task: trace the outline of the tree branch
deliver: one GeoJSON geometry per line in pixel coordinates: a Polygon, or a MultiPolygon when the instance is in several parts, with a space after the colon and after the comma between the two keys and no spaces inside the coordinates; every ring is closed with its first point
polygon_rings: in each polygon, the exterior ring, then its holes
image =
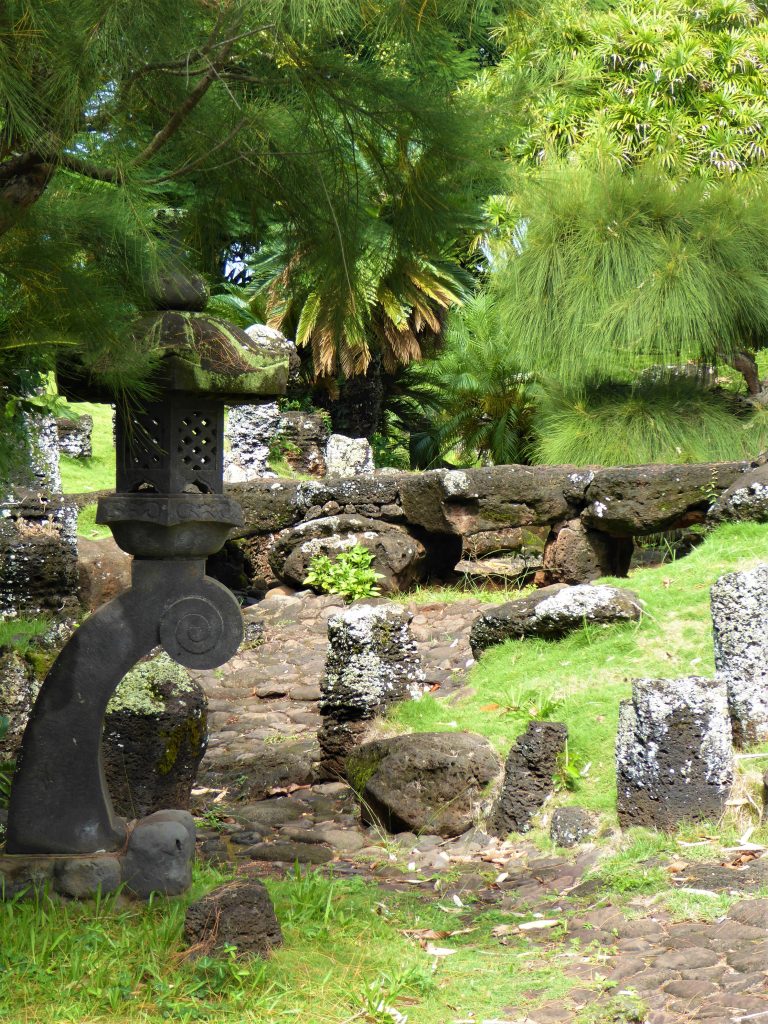
{"type": "Polygon", "coordinates": [[[150,185],[156,185],[185,175],[197,169],[205,163],[211,155],[228,145],[237,135],[247,123],[247,118],[242,118],[235,126],[228,135],[209,150],[201,156],[183,165],[175,170],[146,181],[150,185]]]}
{"type": "Polygon", "coordinates": [[[102,167],[89,161],[80,158],[71,154],[64,153],[50,159],[66,169],[83,176],[97,180],[114,184],[123,184],[123,176],[118,169],[110,167],[102,167]]]}

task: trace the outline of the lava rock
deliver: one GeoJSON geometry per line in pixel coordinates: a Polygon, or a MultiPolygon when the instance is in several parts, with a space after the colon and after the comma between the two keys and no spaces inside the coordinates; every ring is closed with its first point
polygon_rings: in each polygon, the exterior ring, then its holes
{"type": "Polygon", "coordinates": [[[542,568],[544,577],[548,582],[574,584],[586,583],[603,576],[627,576],[634,545],[630,538],[615,538],[587,527],[578,518],[555,524],[544,551],[542,568]]]}
{"type": "Polygon", "coordinates": [[[375,556],[371,567],[383,577],[377,582],[383,592],[390,593],[407,589],[424,576],[426,554],[424,546],[402,527],[359,516],[347,514],[318,518],[284,530],[277,537],[272,546],[269,559],[272,570],[278,578],[294,586],[303,586],[312,559],[318,555],[333,557],[357,545],[365,546],[375,556]]]}
{"type": "Polygon", "coordinates": [[[711,589],[711,598],[716,672],[727,688],[734,743],[740,748],[768,740],[768,565],[761,565],[752,570],[726,574],[718,579],[711,589]]]}
{"type": "Polygon", "coordinates": [[[207,745],[207,701],[202,687],[191,679],[188,673],[163,653],[131,670],[120,684],[108,705],[105,717],[102,749],[105,773],[113,802],[118,813],[130,818],[142,817],[164,808],[187,809],[199,765],[207,745]]]}
{"type": "Polygon", "coordinates": [[[229,444],[224,456],[224,480],[228,483],[239,483],[256,479],[269,472],[268,462],[270,454],[270,446],[278,430],[281,414],[277,401],[265,401],[257,403],[241,405],[228,410],[226,429],[226,434],[229,444]]]}
{"type": "Polygon", "coordinates": [[[713,495],[725,490],[740,476],[747,463],[728,463],[615,467],[596,470],[586,492],[588,504],[581,517],[587,527],[620,536],[634,536],[657,532],[704,520],[713,495]]]}
{"type": "Polygon", "coordinates": [[[565,724],[551,722],[531,722],[527,730],[513,745],[506,759],[502,787],[489,816],[488,829],[491,834],[503,838],[512,832],[526,832],[530,830],[533,817],[552,793],[559,759],[565,750],[568,733],[565,724]]]}
{"type": "Polygon", "coordinates": [[[372,725],[369,720],[347,720],[339,721],[328,716],[323,721],[317,735],[321,756],[316,769],[317,778],[335,781],[346,777],[346,760],[350,753],[364,742],[372,725]]]}
{"type": "Polygon", "coordinates": [[[681,822],[719,817],[723,813],[733,779],[734,757],[726,687],[723,682],[699,677],[686,677],[679,679],[634,679],[632,699],[621,702],[616,749],[618,813],[622,827],[638,826],[672,830],[681,822]]]}
{"type": "Polygon", "coordinates": [[[216,950],[234,946],[240,954],[252,954],[266,958],[274,947],[282,945],[283,938],[270,896],[264,884],[256,879],[232,882],[218,887],[188,906],[185,918],[184,939],[198,955],[209,955],[216,950]]]}
{"type": "Polygon", "coordinates": [[[328,847],[301,842],[281,841],[256,844],[246,852],[251,859],[267,862],[279,862],[320,864],[328,862],[333,859],[333,852],[328,847]]]}
{"type": "Polygon", "coordinates": [[[388,605],[358,604],[328,617],[329,646],[325,674],[321,684],[320,712],[339,721],[371,718],[393,702],[420,696],[423,691],[425,677],[410,628],[412,613],[402,606],[388,605]]]}
{"type": "Polygon", "coordinates": [[[194,857],[194,822],[190,814],[186,823],[178,818],[169,818],[160,812],[160,816],[151,815],[139,821],[129,834],[122,865],[123,881],[128,892],[137,898],[147,898],[154,892],[170,896],[179,895],[190,888],[192,880],[192,864],[194,857]]]}
{"type": "Polygon", "coordinates": [[[476,619],[471,629],[470,644],[476,658],[489,647],[511,638],[520,638],[528,636],[559,637],[585,624],[602,625],[640,620],[641,608],[638,598],[632,591],[611,586],[586,584],[568,587],[559,583],[537,591],[527,596],[487,610],[476,619]]]}
{"type": "Polygon", "coordinates": [[[327,441],[325,457],[328,475],[338,477],[352,477],[365,473],[371,473],[374,469],[373,451],[370,444],[366,438],[353,438],[340,434],[331,434],[327,441]]]}
{"type": "Polygon", "coordinates": [[[537,526],[569,518],[572,507],[565,495],[574,467],[530,467],[511,465],[462,470],[438,470],[406,475],[400,481],[400,495],[406,521],[434,533],[452,533],[464,536],[490,530],[524,526],[537,526]]]}
{"type": "Polygon", "coordinates": [[[729,487],[714,502],[708,512],[708,521],[715,523],[730,521],[745,521],[768,522],[768,463],[739,475],[729,487]]]}
{"type": "Polygon", "coordinates": [[[555,845],[567,848],[573,847],[594,837],[597,832],[597,821],[594,815],[584,808],[573,806],[556,808],[553,813],[550,826],[550,838],[555,845]]]}
{"type": "Polygon", "coordinates": [[[90,459],[93,453],[92,446],[93,418],[87,414],[75,418],[61,417],[56,419],[58,442],[60,453],[69,457],[79,459],[90,459]]]}
{"type": "Polygon", "coordinates": [[[0,651],[0,716],[8,720],[7,730],[0,738],[0,760],[12,760],[17,755],[30,713],[40,687],[40,683],[31,665],[15,651],[9,649],[0,651]]]}
{"type": "Polygon", "coordinates": [[[485,738],[471,733],[420,733],[373,741],[354,751],[347,759],[347,777],[360,798],[362,819],[365,824],[375,824],[394,834],[405,832],[424,832],[449,837],[461,835],[474,823],[486,787],[499,776],[500,764],[494,750],[485,738]]]}
{"type": "Polygon", "coordinates": [[[314,476],[324,476],[326,472],[325,450],[329,432],[326,416],[318,412],[287,411],[281,415],[273,443],[278,445],[285,460],[294,472],[305,473],[314,476]]]}

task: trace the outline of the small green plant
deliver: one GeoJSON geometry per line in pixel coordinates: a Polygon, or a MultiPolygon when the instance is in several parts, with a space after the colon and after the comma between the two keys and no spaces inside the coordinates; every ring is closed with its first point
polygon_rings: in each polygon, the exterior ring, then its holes
{"type": "Polygon", "coordinates": [[[570,752],[568,743],[566,739],[564,751],[558,756],[554,778],[555,790],[572,792],[577,790],[580,786],[584,769],[582,759],[570,752]]]}
{"type": "Polygon", "coordinates": [[[364,546],[357,544],[348,550],[340,553],[332,559],[324,555],[317,555],[310,562],[308,574],[303,582],[319,592],[340,595],[350,600],[354,600],[376,596],[381,593],[376,581],[384,577],[373,569],[374,555],[364,546]]]}
{"type": "Polygon", "coordinates": [[[506,714],[523,717],[533,721],[551,721],[564,703],[564,699],[542,690],[517,688],[509,692],[508,701],[502,705],[502,709],[506,714]]]}
{"type": "Polygon", "coordinates": [[[200,817],[199,820],[204,827],[214,831],[221,832],[225,828],[224,813],[216,807],[207,809],[200,817]]]}

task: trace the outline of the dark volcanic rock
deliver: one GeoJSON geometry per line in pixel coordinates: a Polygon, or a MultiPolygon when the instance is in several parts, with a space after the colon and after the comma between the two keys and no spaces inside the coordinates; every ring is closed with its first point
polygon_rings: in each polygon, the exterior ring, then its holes
{"type": "Polygon", "coordinates": [[[708,518],[711,522],[736,521],[745,521],[768,522],[768,463],[737,476],[733,483],[718,497],[709,510],[708,518]]]}
{"type": "Polygon", "coordinates": [[[511,832],[527,832],[531,827],[532,819],[553,790],[554,778],[559,758],[565,749],[568,734],[565,724],[549,722],[531,722],[527,730],[515,743],[507,756],[502,787],[489,817],[488,830],[492,834],[503,838],[511,832]]]}
{"type": "Polygon", "coordinates": [[[401,527],[356,515],[335,515],[316,519],[282,531],[274,541],[270,554],[270,566],[277,577],[294,586],[302,586],[309,570],[310,563],[316,555],[325,555],[332,558],[358,544],[367,548],[374,555],[373,568],[383,577],[377,582],[384,593],[406,590],[424,576],[425,567],[425,550],[422,544],[401,527]]]}
{"type": "Polygon", "coordinates": [[[512,465],[464,470],[439,470],[404,476],[400,483],[401,501],[407,521],[433,532],[467,535],[494,529],[543,524],[569,518],[570,505],[564,493],[574,484],[568,478],[574,474],[573,467],[530,467],[512,465]]]}
{"type": "Polygon", "coordinates": [[[718,818],[723,812],[733,779],[734,759],[725,683],[697,676],[679,679],[639,679],[633,681],[633,697],[621,704],[616,749],[618,805],[619,820],[623,827],[639,826],[672,830],[682,821],[718,818]]]}
{"type": "Polygon", "coordinates": [[[477,618],[471,629],[470,643],[476,658],[487,648],[511,638],[519,638],[528,636],[559,637],[582,627],[584,623],[602,625],[639,620],[642,613],[638,598],[631,590],[604,585],[579,585],[571,587],[555,584],[508,603],[488,609],[477,618]]]}
{"type": "Polygon", "coordinates": [[[108,705],[105,721],[102,748],[105,772],[113,802],[118,813],[130,818],[142,817],[164,808],[187,809],[198,767],[207,745],[207,703],[204,692],[198,683],[193,682],[185,670],[163,654],[151,661],[141,664],[127,674],[108,705]]]}
{"type": "Polygon", "coordinates": [[[374,741],[359,748],[347,759],[347,776],[361,799],[362,820],[368,824],[376,824],[392,833],[411,831],[450,836],[462,835],[473,823],[485,788],[498,776],[500,768],[497,756],[485,738],[471,733],[421,733],[374,741]]]}
{"type": "Polygon", "coordinates": [[[94,611],[130,587],[132,558],[120,549],[111,537],[93,541],[81,536],[78,540],[78,561],[77,565],[79,581],[78,596],[81,604],[90,611],[94,611]]]}
{"type": "Polygon", "coordinates": [[[602,532],[588,528],[577,518],[555,525],[545,547],[542,568],[545,579],[549,582],[560,582],[570,584],[586,583],[603,576],[627,576],[633,550],[632,540],[628,538],[614,538],[602,532]]]}
{"type": "Polygon", "coordinates": [[[182,894],[190,887],[192,878],[191,872],[195,849],[194,832],[194,821],[189,813],[165,811],[142,819],[129,834],[126,851],[122,861],[123,880],[129,893],[139,898],[147,898],[154,892],[170,896],[182,894]]]}
{"type": "Polygon", "coordinates": [[[273,948],[282,944],[283,938],[270,897],[263,883],[254,879],[237,881],[218,887],[190,905],[187,909],[184,926],[184,939],[201,955],[208,955],[214,950],[234,945],[240,954],[249,953],[266,958],[273,948]]]}
{"type": "Polygon", "coordinates": [[[581,517],[587,527],[622,536],[642,535],[685,525],[691,522],[703,521],[714,493],[724,490],[738,478],[746,463],[662,465],[618,467],[597,470],[586,492],[588,505],[581,517]]]}

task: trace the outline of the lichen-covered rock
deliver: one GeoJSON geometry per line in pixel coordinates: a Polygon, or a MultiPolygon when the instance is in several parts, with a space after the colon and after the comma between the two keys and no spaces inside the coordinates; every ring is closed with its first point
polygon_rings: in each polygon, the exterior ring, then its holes
{"type": "Polygon", "coordinates": [[[747,463],[727,463],[614,467],[596,470],[586,492],[588,504],[581,517],[586,526],[619,536],[634,536],[658,532],[704,519],[713,495],[725,490],[738,478],[747,463]]]}
{"type": "Polygon", "coordinates": [[[207,746],[207,702],[202,688],[190,678],[187,671],[163,653],[149,661],[140,664],[125,676],[107,706],[102,747],[105,772],[113,802],[118,813],[130,818],[142,817],[164,808],[187,809],[198,767],[207,746]]]}
{"type": "Polygon", "coordinates": [[[361,813],[364,823],[377,825],[392,833],[407,831],[422,832],[450,837],[465,833],[476,820],[487,786],[499,776],[500,763],[490,743],[483,737],[469,733],[418,733],[369,742],[359,748],[347,759],[347,777],[361,799],[361,813]]]}
{"type": "Polygon", "coordinates": [[[93,420],[90,415],[83,415],[75,418],[61,417],[56,419],[59,449],[60,453],[69,457],[79,459],[88,459],[92,457],[92,442],[93,420]]]}
{"type": "Polygon", "coordinates": [[[258,403],[241,405],[227,410],[226,437],[229,443],[224,454],[224,481],[230,483],[246,482],[260,477],[269,471],[268,462],[271,444],[277,432],[281,414],[277,401],[265,401],[258,403]]]}
{"type": "Polygon", "coordinates": [[[623,827],[639,826],[671,830],[684,821],[718,818],[723,813],[733,779],[734,756],[725,682],[699,677],[685,677],[678,679],[634,679],[632,699],[621,702],[616,750],[618,805],[619,820],[623,827]]]}
{"type": "Polygon", "coordinates": [[[209,955],[216,950],[234,946],[240,954],[250,953],[267,958],[273,948],[282,944],[283,938],[270,897],[264,884],[256,879],[245,879],[221,885],[187,907],[184,928],[184,939],[197,955],[209,955]]]}
{"type": "Polygon", "coordinates": [[[726,685],[734,739],[737,748],[768,740],[768,565],[761,565],[750,571],[729,573],[719,578],[711,589],[711,601],[716,673],[726,685]]]}
{"type": "Polygon", "coordinates": [[[513,601],[487,610],[476,619],[470,632],[470,644],[476,657],[489,647],[509,639],[530,636],[559,637],[585,625],[606,625],[639,620],[642,614],[639,599],[632,591],[607,585],[579,585],[570,587],[560,584],[555,584],[513,601]]]}
{"type": "Polygon", "coordinates": [[[462,537],[462,555],[464,559],[482,559],[488,557],[496,558],[512,554],[534,557],[542,555],[549,533],[548,527],[516,527],[485,530],[462,537]]]}
{"type": "Polygon", "coordinates": [[[503,838],[513,831],[523,833],[530,830],[533,818],[552,792],[559,759],[565,750],[568,734],[566,726],[560,723],[548,722],[531,722],[527,730],[513,745],[506,759],[502,787],[490,813],[487,828],[491,834],[503,838]]]}
{"type": "Polygon", "coordinates": [[[370,444],[366,438],[353,438],[340,434],[331,434],[327,441],[325,455],[327,475],[337,477],[352,477],[365,473],[371,473],[374,469],[373,451],[370,444]]]}
{"type": "Polygon", "coordinates": [[[577,518],[554,525],[544,551],[542,569],[547,582],[560,582],[570,584],[586,583],[603,576],[625,576],[629,568],[634,544],[630,538],[615,538],[599,531],[588,528],[577,518]]]}
{"type": "Polygon", "coordinates": [[[284,358],[288,364],[288,385],[289,389],[298,382],[301,364],[295,342],[289,339],[278,330],[265,324],[256,323],[246,328],[245,332],[254,344],[256,348],[266,354],[272,354],[284,358]]]}
{"type": "Polygon", "coordinates": [[[731,485],[718,497],[709,510],[708,520],[715,523],[727,521],[745,521],[768,522],[768,463],[737,476],[731,485]]]}
{"type": "Polygon", "coordinates": [[[573,847],[593,838],[597,833],[598,821],[595,815],[584,808],[573,806],[558,808],[553,812],[550,827],[550,838],[556,846],[568,848],[573,847]]]}
{"type": "Polygon", "coordinates": [[[410,629],[412,614],[402,606],[357,604],[330,617],[328,621],[329,646],[324,679],[321,684],[320,712],[339,721],[371,718],[395,701],[417,698],[423,691],[425,677],[410,629]]]}
{"type": "Polygon", "coordinates": [[[0,738],[0,761],[13,759],[17,755],[30,712],[40,688],[40,684],[31,665],[14,650],[1,650],[0,655],[0,717],[8,720],[7,730],[0,738]]]}
{"type": "Polygon", "coordinates": [[[302,587],[313,558],[321,554],[332,558],[357,545],[365,547],[375,556],[371,567],[382,576],[377,582],[384,594],[406,590],[424,576],[426,553],[424,546],[401,527],[356,515],[336,515],[316,519],[282,531],[276,538],[270,550],[269,563],[276,576],[290,585],[302,587]]]}

